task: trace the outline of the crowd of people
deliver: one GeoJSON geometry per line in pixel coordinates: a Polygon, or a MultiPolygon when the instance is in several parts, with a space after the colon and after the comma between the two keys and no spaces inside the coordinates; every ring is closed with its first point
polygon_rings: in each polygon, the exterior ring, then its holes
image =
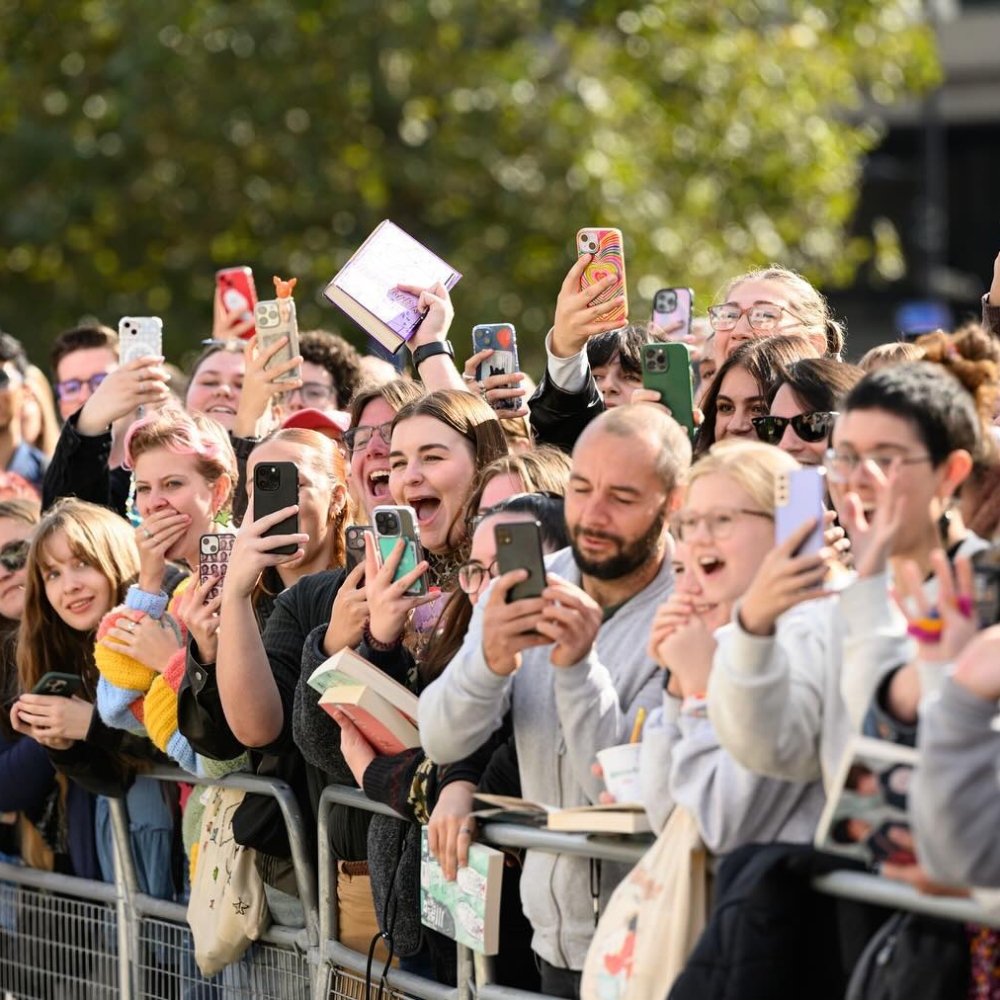
{"type": "MultiPolygon", "coordinates": [[[[733,277],[693,330],[606,321],[617,301],[594,304],[612,278],[580,290],[586,256],[572,266],[558,294],[537,388],[526,373],[479,375],[483,354],[456,364],[452,351],[423,352],[410,377],[324,329],[301,334],[299,357],[270,366],[283,342],[263,350],[218,300],[210,339],[185,371],[156,356],[119,363],[118,335],[103,325],[82,326],[57,336],[49,359],[54,390],[13,335],[0,334],[0,684],[0,851],[4,860],[106,882],[114,879],[108,799],[125,797],[141,890],[162,899],[185,900],[204,800],[144,775],[167,760],[200,777],[246,771],[287,781],[298,798],[313,849],[335,858],[340,940],[442,983],[455,982],[454,943],[420,925],[420,827],[452,879],[477,835],[475,794],[486,791],[569,808],[608,800],[596,754],[641,732],[642,801],[655,831],[686,809],[706,850],[720,858],[713,913],[671,997],[840,996],[886,912],[818,897],[809,878],[838,865],[809,848],[853,733],[864,732],[921,752],[909,795],[915,863],[884,863],[880,873],[928,892],[961,894],[1000,885],[997,704],[1000,699],[1000,628],[985,610],[973,557],[989,550],[1000,525],[997,417],[1000,375],[1000,256],[980,323],[881,345],[850,365],[845,330],[806,279],[777,265],[733,277]],[[347,646],[419,696],[420,748],[381,755],[344,713],[327,714],[308,681],[318,666],[347,646]],[[642,382],[642,345],[674,338],[689,344],[700,426],[690,435],[642,382]],[[372,539],[351,568],[346,535],[386,503],[414,509],[424,559],[401,575],[402,545],[382,559],[372,539]],[[776,484],[802,466],[825,469],[827,515],[775,543],[776,484]],[[538,522],[548,573],[541,596],[512,599],[527,570],[497,573],[496,525],[538,522]],[[298,469],[298,504],[253,518],[255,468],[282,461],[298,469]],[[328,843],[316,843],[319,798],[327,784],[354,785],[404,818],[334,806],[328,843]],[[200,544],[211,534],[235,534],[224,582],[199,576],[200,544]],[[786,983],[814,958],[825,971],[805,992],[786,983]],[[733,910],[753,921],[754,935],[729,933],[733,910]],[[818,527],[823,547],[801,551],[818,527]],[[293,514],[297,531],[273,534],[293,514]]],[[[507,858],[498,981],[556,997],[578,997],[596,918],[628,867],[533,849],[507,858]]],[[[289,928],[304,924],[289,842],[274,800],[248,794],[230,820],[236,842],[253,849],[273,920],[289,928]]],[[[950,950],[972,998],[1000,997],[1000,933],[955,925],[961,945],[950,950]]],[[[454,311],[439,285],[420,294],[424,316],[408,351],[447,340],[454,311]]]]}

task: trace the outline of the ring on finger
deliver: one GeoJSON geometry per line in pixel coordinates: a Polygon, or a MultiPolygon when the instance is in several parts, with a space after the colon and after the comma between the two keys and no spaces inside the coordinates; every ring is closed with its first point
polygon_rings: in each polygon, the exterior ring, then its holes
{"type": "Polygon", "coordinates": [[[477,382],[476,374],[462,373],[462,379],[469,383],[473,383],[477,382]]]}
{"type": "Polygon", "coordinates": [[[148,540],[152,539],[154,536],[152,532],[148,528],[144,528],[143,531],[144,537],[148,540]]]}
{"type": "Polygon", "coordinates": [[[471,836],[472,832],[470,828],[466,827],[461,827],[458,832],[460,836],[461,835],[471,836]]]}

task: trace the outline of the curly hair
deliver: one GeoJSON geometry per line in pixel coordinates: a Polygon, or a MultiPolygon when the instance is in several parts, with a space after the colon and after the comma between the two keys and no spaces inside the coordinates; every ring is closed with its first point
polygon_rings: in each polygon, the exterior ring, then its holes
{"type": "Polygon", "coordinates": [[[337,398],[337,408],[346,410],[363,378],[360,353],[344,338],[334,332],[318,329],[301,333],[299,339],[299,349],[303,360],[318,365],[330,373],[337,398]]]}

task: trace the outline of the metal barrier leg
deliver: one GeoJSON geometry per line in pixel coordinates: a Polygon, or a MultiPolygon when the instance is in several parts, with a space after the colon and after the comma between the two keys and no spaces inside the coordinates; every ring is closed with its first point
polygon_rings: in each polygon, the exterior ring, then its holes
{"type": "Polygon", "coordinates": [[[113,842],[117,897],[118,929],[119,988],[122,1000],[142,997],[139,928],[131,902],[139,889],[132,852],[128,814],[124,799],[110,799],[109,803],[113,842]]]}

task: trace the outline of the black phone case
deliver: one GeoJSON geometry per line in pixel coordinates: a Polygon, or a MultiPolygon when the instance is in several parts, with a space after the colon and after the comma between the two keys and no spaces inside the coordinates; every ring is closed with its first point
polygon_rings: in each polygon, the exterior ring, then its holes
{"type": "MultiPolygon", "coordinates": [[[[254,471],[253,514],[255,521],[276,511],[298,503],[297,467],[292,462],[281,462],[267,463],[257,463],[254,471]],[[277,489],[261,489],[261,477],[268,475],[268,470],[275,470],[277,475],[277,489]]],[[[298,515],[294,514],[266,531],[263,537],[271,537],[278,535],[293,534],[299,532],[298,515]]],[[[297,550],[294,544],[277,546],[269,551],[290,556],[297,550]]]]}
{"type": "Polygon", "coordinates": [[[346,561],[346,570],[349,574],[358,565],[363,563],[365,559],[365,535],[371,533],[372,529],[364,524],[347,527],[345,535],[346,561]]]}
{"type": "Polygon", "coordinates": [[[523,599],[540,597],[546,585],[546,578],[539,522],[522,521],[497,524],[494,529],[497,548],[497,568],[500,575],[518,569],[527,569],[530,575],[528,579],[516,585],[508,592],[507,601],[511,602],[523,599]]]}

